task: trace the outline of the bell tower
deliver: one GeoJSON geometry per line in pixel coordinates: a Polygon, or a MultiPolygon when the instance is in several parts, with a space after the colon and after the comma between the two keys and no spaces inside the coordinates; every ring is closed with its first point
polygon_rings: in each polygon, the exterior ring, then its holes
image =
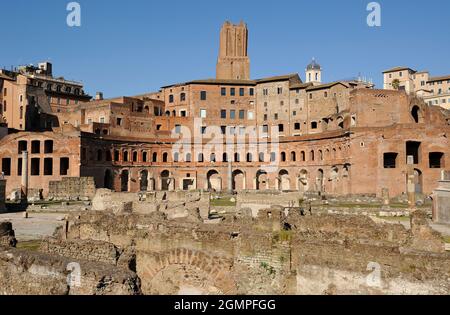
{"type": "Polygon", "coordinates": [[[216,79],[241,80],[250,80],[250,61],[247,54],[248,36],[248,32],[246,24],[242,21],[237,26],[228,21],[227,20],[222,27],[220,33],[220,44],[219,55],[216,68],[216,79]]]}

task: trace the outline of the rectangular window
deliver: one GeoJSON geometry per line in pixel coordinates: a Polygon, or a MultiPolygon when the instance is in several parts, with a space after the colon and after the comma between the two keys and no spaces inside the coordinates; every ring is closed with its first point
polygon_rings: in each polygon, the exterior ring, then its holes
{"type": "Polygon", "coordinates": [[[40,159],[38,158],[32,158],[31,161],[31,176],[39,176],[40,174],[40,159]]]}
{"type": "Polygon", "coordinates": [[[20,158],[18,159],[17,170],[17,175],[20,176],[22,175],[22,158],[20,158]]]}
{"type": "Polygon", "coordinates": [[[65,176],[68,175],[69,165],[69,158],[68,158],[65,157],[60,159],[60,174],[61,176],[65,176]]]}
{"type": "Polygon", "coordinates": [[[174,101],[174,96],[173,95],[169,95],[169,103],[173,103],[174,101]]]}
{"type": "Polygon", "coordinates": [[[268,117],[267,114],[264,114],[263,120],[266,121],[267,121],[268,117]]]}
{"type": "MultiPolygon", "coordinates": [[[[117,118],[116,120],[116,124],[117,126],[121,126],[122,124],[122,118],[117,118]]],[[[90,123],[89,121],[88,123],[90,123]]]]}
{"type": "Polygon", "coordinates": [[[185,93],[181,93],[180,96],[180,101],[182,102],[186,100],[186,94],[185,93]]]}
{"type": "Polygon", "coordinates": [[[182,117],[186,117],[186,112],[187,111],[183,110],[181,111],[180,112],[180,116],[182,117]]]}
{"type": "Polygon", "coordinates": [[[384,153],[384,168],[388,169],[389,168],[396,168],[396,163],[398,154],[396,153],[384,153]]]}
{"type": "Polygon", "coordinates": [[[239,90],[239,94],[240,96],[244,96],[245,95],[245,91],[244,88],[240,88],[239,90]]]}
{"type": "Polygon", "coordinates": [[[206,91],[201,91],[200,94],[200,100],[205,101],[207,99],[207,95],[206,91]]]}
{"type": "Polygon", "coordinates": [[[201,109],[200,112],[200,117],[202,118],[206,118],[207,114],[207,113],[206,109],[201,109]]]}
{"type": "Polygon", "coordinates": [[[226,126],[221,126],[221,130],[222,134],[226,134],[226,126]]]}
{"type": "Polygon", "coordinates": [[[226,119],[227,114],[226,116],[226,110],[221,110],[221,117],[222,119],[226,119]]]}
{"type": "Polygon", "coordinates": [[[3,158],[2,161],[2,172],[4,176],[10,176],[11,174],[11,158],[3,158]]]}
{"type": "Polygon", "coordinates": [[[38,140],[34,140],[33,142],[32,140],[31,147],[31,153],[34,154],[39,154],[40,152],[40,141],[38,140]]]}
{"type": "Polygon", "coordinates": [[[46,140],[44,143],[44,153],[47,154],[53,153],[53,140],[46,140]]]}
{"type": "Polygon", "coordinates": [[[206,129],[207,127],[206,126],[202,126],[201,129],[201,134],[206,134],[206,129]]]}
{"type": "Polygon", "coordinates": [[[317,122],[311,122],[311,129],[317,129],[318,125],[317,122]]]}
{"type": "Polygon", "coordinates": [[[408,162],[408,156],[412,156],[414,161],[413,164],[419,164],[420,162],[420,151],[421,143],[419,142],[411,141],[407,141],[406,144],[406,157],[408,162]]]}
{"type": "Polygon", "coordinates": [[[293,112],[293,116],[296,116],[296,113],[298,112],[294,111],[293,112]]]}
{"type": "Polygon", "coordinates": [[[51,158],[45,158],[44,161],[44,176],[49,176],[53,175],[53,159],[51,158]]]}
{"type": "Polygon", "coordinates": [[[230,110],[230,119],[235,119],[236,118],[235,115],[235,110],[230,110]]]}
{"type": "Polygon", "coordinates": [[[230,90],[230,94],[231,96],[235,96],[235,88],[231,88],[230,90]]]}
{"type": "Polygon", "coordinates": [[[277,93],[280,94],[282,94],[283,89],[280,87],[277,88],[277,93]]]}
{"type": "Polygon", "coordinates": [[[284,125],[283,124],[279,124],[278,127],[279,132],[284,132],[284,125]]]}
{"type": "Polygon", "coordinates": [[[248,110],[247,115],[248,120],[254,120],[254,115],[253,111],[249,111],[248,110]]]}
{"type": "Polygon", "coordinates": [[[23,140],[18,142],[18,154],[22,154],[23,151],[27,151],[28,150],[27,147],[27,141],[26,141],[23,140]]]}
{"type": "Polygon", "coordinates": [[[221,90],[221,96],[226,96],[226,88],[222,87],[221,90]]]}
{"type": "Polygon", "coordinates": [[[429,153],[429,167],[432,168],[437,168],[437,169],[445,167],[444,162],[445,161],[444,157],[444,153],[438,152],[433,152],[429,153]]]}
{"type": "Polygon", "coordinates": [[[245,111],[244,110],[240,110],[239,113],[239,119],[245,119],[245,111]]]}
{"type": "Polygon", "coordinates": [[[100,118],[100,123],[104,124],[105,122],[105,118],[103,117],[100,118]]]}
{"type": "Polygon", "coordinates": [[[294,126],[295,131],[296,130],[300,130],[301,128],[301,124],[299,123],[295,123],[294,126]]]}
{"type": "Polygon", "coordinates": [[[268,133],[268,125],[263,125],[263,133],[268,133]]]}
{"type": "Polygon", "coordinates": [[[274,116],[274,120],[278,120],[278,113],[275,113],[274,116]]]}
{"type": "Polygon", "coordinates": [[[4,88],[4,92],[3,95],[6,96],[7,96],[7,88],[4,88]]]}
{"type": "Polygon", "coordinates": [[[175,125],[175,132],[176,134],[180,134],[181,132],[181,125],[175,125]]]}
{"type": "Polygon", "coordinates": [[[254,96],[254,88],[250,88],[249,90],[249,94],[250,96],[254,96]]]}

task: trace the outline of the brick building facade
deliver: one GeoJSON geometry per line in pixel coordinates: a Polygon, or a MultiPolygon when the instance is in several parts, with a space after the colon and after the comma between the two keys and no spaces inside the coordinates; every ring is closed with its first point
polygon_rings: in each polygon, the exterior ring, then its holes
{"type": "MultiPolygon", "coordinates": [[[[321,67],[314,60],[306,69],[305,84],[297,73],[253,80],[249,79],[250,63],[247,53],[247,27],[242,23],[236,26],[226,22],[221,33],[221,43],[216,78],[191,81],[162,87],[159,91],[136,96],[107,99],[99,97],[92,101],[80,99],[77,103],[61,106],[49,105],[46,112],[39,112],[39,119],[54,119],[55,123],[42,123],[42,130],[10,125],[11,118],[5,117],[10,133],[0,140],[0,155],[2,170],[7,181],[7,194],[21,186],[21,152],[26,150],[29,154],[30,189],[42,189],[45,196],[48,192],[49,182],[68,177],[94,177],[96,186],[120,191],[177,190],[211,189],[218,190],[274,190],[316,192],[333,195],[362,194],[381,194],[382,189],[387,188],[392,196],[407,192],[407,156],[413,156],[416,193],[430,194],[436,186],[442,169],[450,164],[450,112],[442,108],[429,105],[421,99],[401,91],[375,90],[372,84],[356,80],[322,83],[321,67]]],[[[2,88],[15,82],[13,77],[3,74],[0,78],[2,88]]],[[[28,88],[24,88],[23,95],[29,95],[28,88]]]]}

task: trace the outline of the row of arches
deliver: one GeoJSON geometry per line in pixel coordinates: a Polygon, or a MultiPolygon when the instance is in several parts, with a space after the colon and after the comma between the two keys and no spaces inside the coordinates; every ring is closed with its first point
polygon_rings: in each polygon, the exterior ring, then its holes
{"type": "MultiPolygon", "coordinates": [[[[230,176],[226,170],[216,169],[209,169],[204,176],[198,174],[189,180],[196,185],[192,186],[187,186],[182,182],[188,180],[181,175],[174,175],[170,170],[164,170],[150,174],[149,170],[144,169],[139,171],[137,181],[139,184],[138,191],[146,191],[159,190],[163,191],[174,190],[181,190],[200,189],[216,191],[222,191],[232,189],[233,191],[258,190],[301,191],[299,192],[316,191],[334,193],[338,193],[340,188],[349,177],[349,166],[334,166],[325,172],[322,168],[310,170],[303,169],[298,172],[290,169],[281,169],[276,172],[269,172],[263,169],[254,170],[236,169],[232,170],[230,176]]],[[[119,190],[123,192],[131,191],[131,187],[132,175],[128,169],[124,169],[114,175],[113,171],[107,169],[104,174],[104,187],[114,190],[119,190]],[[118,180],[115,184],[115,176],[118,176],[118,180]]]]}
{"type": "Polygon", "coordinates": [[[268,154],[264,152],[249,152],[244,154],[238,153],[230,154],[225,152],[220,156],[213,152],[207,158],[204,153],[198,153],[195,160],[192,153],[182,154],[178,152],[173,152],[172,157],[168,152],[164,152],[160,155],[156,152],[151,153],[151,156],[148,151],[126,150],[114,150],[113,156],[110,150],[97,149],[96,154],[96,161],[100,162],[105,161],[143,163],[167,163],[171,162],[176,163],[187,163],[196,162],[200,163],[207,162],[245,162],[249,163],[256,162],[297,162],[318,161],[333,160],[343,158],[343,150],[348,150],[349,146],[338,147],[306,151],[304,150],[299,151],[293,150],[287,152],[283,151],[278,154],[274,152],[268,154]]]}

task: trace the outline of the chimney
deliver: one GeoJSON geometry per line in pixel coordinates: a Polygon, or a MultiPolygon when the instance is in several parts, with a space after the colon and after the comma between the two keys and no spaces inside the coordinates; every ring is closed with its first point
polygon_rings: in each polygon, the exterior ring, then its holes
{"type": "Polygon", "coordinates": [[[103,93],[101,92],[96,92],[96,95],[95,100],[103,100],[103,93]]]}

